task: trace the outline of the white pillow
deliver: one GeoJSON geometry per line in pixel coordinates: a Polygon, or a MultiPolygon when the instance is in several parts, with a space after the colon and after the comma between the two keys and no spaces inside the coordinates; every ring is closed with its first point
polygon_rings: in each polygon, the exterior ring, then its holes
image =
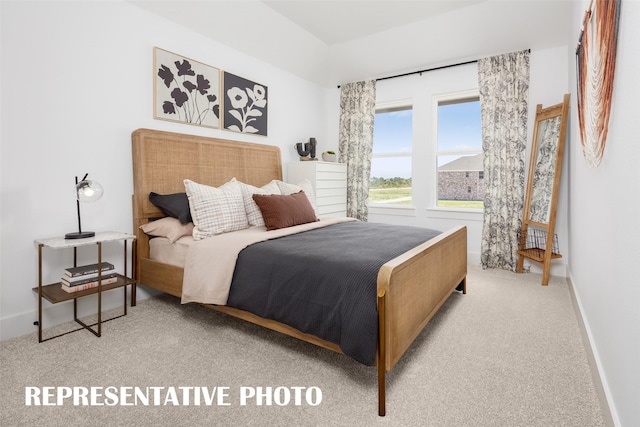
{"type": "Polygon", "coordinates": [[[266,226],[260,209],[252,197],[253,194],[266,195],[281,194],[280,190],[275,180],[274,180],[260,188],[238,181],[242,194],[245,212],[250,226],[266,226]]]}
{"type": "Polygon", "coordinates": [[[314,191],[311,183],[307,178],[297,185],[277,180],[276,182],[280,190],[282,195],[288,195],[296,193],[302,190],[307,197],[317,216],[316,200],[314,191]]]}
{"type": "Polygon", "coordinates": [[[188,179],[184,180],[185,187],[194,224],[193,236],[196,241],[219,234],[249,228],[240,187],[234,177],[232,180],[217,188],[197,183],[188,179]]]}

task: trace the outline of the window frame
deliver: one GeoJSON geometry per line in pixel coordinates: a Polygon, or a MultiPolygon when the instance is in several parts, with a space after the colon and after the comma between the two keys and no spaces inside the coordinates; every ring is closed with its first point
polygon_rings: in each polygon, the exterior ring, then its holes
{"type": "Polygon", "coordinates": [[[479,88],[466,90],[436,94],[432,96],[432,131],[431,158],[429,163],[433,165],[433,169],[430,174],[431,178],[428,184],[428,189],[429,199],[427,211],[431,217],[448,217],[446,212],[455,212],[461,214],[470,214],[470,219],[474,219],[485,212],[483,208],[472,208],[448,207],[438,206],[438,167],[437,162],[439,156],[454,155],[470,155],[482,153],[482,147],[478,150],[438,150],[438,109],[441,103],[446,102],[460,102],[466,100],[479,100],[479,88]]]}

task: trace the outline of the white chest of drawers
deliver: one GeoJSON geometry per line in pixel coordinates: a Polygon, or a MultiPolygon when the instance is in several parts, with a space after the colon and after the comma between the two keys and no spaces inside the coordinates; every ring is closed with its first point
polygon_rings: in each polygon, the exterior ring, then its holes
{"type": "Polygon", "coordinates": [[[289,162],[288,167],[287,182],[294,184],[298,184],[305,179],[309,180],[313,187],[316,198],[316,206],[319,217],[346,217],[347,177],[346,165],[342,163],[315,161],[301,161],[297,162],[289,162]]]}

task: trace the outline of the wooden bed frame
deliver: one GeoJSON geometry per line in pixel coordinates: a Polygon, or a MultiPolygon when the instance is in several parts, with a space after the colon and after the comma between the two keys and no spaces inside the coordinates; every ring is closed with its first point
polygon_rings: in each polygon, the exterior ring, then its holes
{"type": "MultiPolygon", "coordinates": [[[[134,183],[133,206],[133,225],[137,240],[137,253],[134,267],[138,283],[178,297],[182,294],[183,269],[149,259],[149,237],[138,228],[149,221],[165,216],[148,198],[150,192],[165,194],[185,192],[183,179],[188,178],[196,182],[212,186],[219,186],[233,177],[243,182],[259,187],[275,179],[282,179],[282,167],[279,147],[145,129],[138,129],[132,133],[133,173],[134,183]]],[[[460,226],[443,233],[384,264],[378,274],[379,341],[376,362],[378,369],[378,407],[380,416],[385,416],[385,374],[391,370],[431,318],[457,287],[466,293],[467,251],[466,227],[460,226]]],[[[337,352],[342,353],[338,345],[308,334],[276,321],[262,318],[251,313],[226,306],[212,306],[208,307],[337,352]]],[[[135,305],[135,293],[132,293],[132,305],[135,305]]]]}

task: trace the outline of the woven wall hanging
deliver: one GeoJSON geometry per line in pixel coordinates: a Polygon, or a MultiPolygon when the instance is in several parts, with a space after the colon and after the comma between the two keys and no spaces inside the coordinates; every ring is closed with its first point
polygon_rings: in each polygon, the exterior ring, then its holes
{"type": "Polygon", "coordinates": [[[577,99],[580,134],[583,149],[583,153],[589,167],[596,167],[600,164],[604,151],[607,136],[612,97],[615,68],[617,37],[619,22],[621,0],[593,0],[585,14],[576,52],[577,70],[577,99]]]}

